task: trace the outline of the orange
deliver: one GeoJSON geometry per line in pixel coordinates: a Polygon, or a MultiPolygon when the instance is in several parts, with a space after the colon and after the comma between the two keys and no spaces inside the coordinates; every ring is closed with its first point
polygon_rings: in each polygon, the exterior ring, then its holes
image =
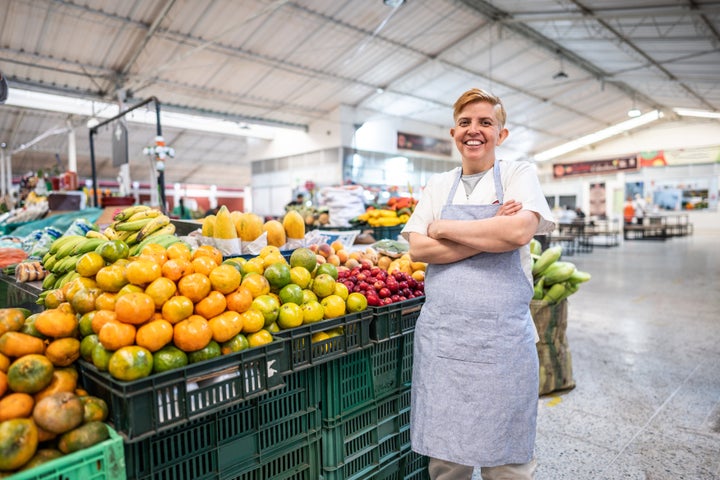
{"type": "Polygon", "coordinates": [[[229,340],[221,344],[221,353],[224,355],[244,350],[249,348],[248,341],[245,335],[239,333],[233,337],[229,340]]]}
{"type": "Polygon", "coordinates": [[[252,272],[257,273],[262,275],[264,271],[264,266],[262,257],[253,257],[246,262],[243,266],[243,270],[246,274],[252,272]]]}
{"type": "Polygon", "coordinates": [[[254,298],[251,308],[259,311],[262,313],[265,320],[265,327],[276,321],[279,313],[280,303],[278,299],[270,295],[266,294],[254,298]]]}
{"type": "Polygon", "coordinates": [[[181,278],[178,284],[178,292],[182,295],[188,297],[193,303],[197,303],[208,295],[212,288],[211,282],[207,276],[200,273],[193,273],[181,278]]]}
{"type": "Polygon", "coordinates": [[[291,282],[299,286],[303,289],[307,288],[310,283],[312,279],[312,275],[305,267],[301,266],[295,266],[290,269],[291,282]]]}
{"type": "Polygon", "coordinates": [[[111,292],[102,292],[95,300],[95,310],[114,310],[114,307],[116,298],[116,294],[111,292]]]}
{"type": "Polygon", "coordinates": [[[247,334],[256,332],[260,330],[264,327],[265,323],[265,319],[263,314],[258,310],[251,308],[240,314],[243,323],[243,327],[242,332],[247,334]]]}
{"type": "Polygon", "coordinates": [[[182,241],[180,241],[172,244],[166,248],[166,251],[168,259],[182,259],[191,260],[192,254],[190,247],[188,244],[182,241]]]}
{"type": "Polygon", "coordinates": [[[263,258],[263,266],[266,268],[273,264],[277,263],[286,264],[287,266],[287,262],[285,258],[281,253],[277,252],[278,253],[271,253],[263,258]]]}
{"type": "Polygon", "coordinates": [[[71,337],[66,337],[52,340],[45,350],[45,356],[50,359],[54,366],[59,367],[66,367],[71,365],[74,361],[80,357],[80,342],[77,338],[71,337]]]}
{"type": "Polygon", "coordinates": [[[192,253],[191,259],[195,259],[202,256],[207,256],[214,260],[215,264],[218,265],[222,263],[222,252],[214,246],[208,245],[203,245],[195,249],[192,253]]]}
{"type": "Polygon", "coordinates": [[[270,292],[270,285],[268,281],[262,274],[254,272],[250,272],[245,275],[241,283],[241,286],[247,288],[251,293],[254,299],[260,295],[266,294],[270,292]]]}
{"type": "Polygon", "coordinates": [[[308,289],[304,289],[303,292],[303,304],[307,303],[311,301],[319,301],[318,297],[317,296],[313,291],[308,289]]]}
{"type": "Polygon", "coordinates": [[[333,294],[336,295],[340,296],[343,300],[346,300],[349,294],[349,293],[348,289],[346,285],[340,282],[336,282],[333,294]]]}
{"type": "Polygon", "coordinates": [[[411,275],[411,277],[415,280],[419,282],[425,280],[425,270],[415,270],[411,275]]]}
{"type": "Polygon", "coordinates": [[[173,259],[170,259],[162,265],[161,271],[163,276],[173,281],[177,282],[183,277],[194,272],[194,268],[190,260],[185,258],[177,258],[173,259]]]}
{"type": "Polygon", "coordinates": [[[258,256],[263,259],[268,256],[272,254],[280,254],[280,249],[276,246],[270,245],[266,245],[260,251],[258,256]]]}
{"type": "Polygon", "coordinates": [[[95,305],[96,299],[103,291],[98,288],[83,288],[75,293],[70,303],[76,313],[83,314],[87,313],[96,309],[95,305]]]}
{"type": "Polygon", "coordinates": [[[289,261],[291,267],[304,267],[307,271],[311,273],[315,270],[317,263],[317,258],[315,253],[308,248],[302,247],[294,250],[291,255],[289,261]]]}
{"type": "Polygon", "coordinates": [[[346,307],[348,312],[353,313],[362,311],[366,310],[368,305],[366,297],[362,294],[358,292],[354,292],[349,294],[346,300],[346,307]]]}
{"type": "Polygon", "coordinates": [[[169,300],[176,293],[177,289],[176,283],[166,277],[159,277],[152,282],[146,287],[145,292],[148,295],[153,299],[156,309],[160,309],[168,299],[169,300]]]}
{"type": "Polygon", "coordinates": [[[136,329],[134,325],[117,321],[109,321],[103,325],[98,334],[98,339],[104,348],[108,350],[113,351],[125,346],[133,345],[135,341],[136,329]]]}
{"type": "Polygon", "coordinates": [[[121,348],[113,353],[108,362],[108,372],[115,378],[124,381],[131,381],[146,377],[152,372],[153,357],[151,352],[144,348],[139,346],[127,346],[121,348]]]}
{"type": "Polygon", "coordinates": [[[331,338],[326,332],[315,332],[311,337],[311,343],[314,343],[322,341],[331,338]]]}
{"type": "Polygon", "coordinates": [[[213,289],[218,291],[224,294],[228,294],[236,290],[240,285],[242,278],[241,274],[234,266],[227,264],[221,264],[213,269],[210,273],[209,276],[213,289]]]}
{"type": "Polygon", "coordinates": [[[241,332],[243,327],[242,320],[239,313],[231,311],[226,311],[208,320],[208,323],[212,331],[213,340],[220,343],[226,342],[241,332]]]}
{"type": "Polygon", "coordinates": [[[306,324],[313,323],[324,319],[324,309],[322,305],[316,300],[312,300],[303,304],[301,307],[303,315],[303,323],[306,324]]]}
{"type": "Polygon", "coordinates": [[[62,288],[64,292],[66,301],[70,302],[78,291],[88,288],[94,288],[98,287],[96,280],[91,278],[82,277],[78,277],[65,284],[62,288]]]}
{"type": "Polygon", "coordinates": [[[280,300],[282,304],[289,303],[291,302],[299,305],[303,303],[303,291],[301,287],[297,284],[289,283],[280,290],[278,294],[280,300]]]}
{"type": "Polygon", "coordinates": [[[128,283],[125,268],[118,265],[113,264],[100,269],[95,276],[97,286],[106,292],[117,292],[128,283]]]}
{"type": "Polygon", "coordinates": [[[153,298],[149,294],[138,292],[132,292],[119,296],[116,300],[115,307],[116,319],[120,322],[136,325],[140,325],[146,322],[152,318],[156,308],[153,298]]]}
{"type": "Polygon", "coordinates": [[[174,325],[173,344],[185,352],[190,352],[200,350],[208,345],[212,339],[213,334],[207,320],[199,315],[193,315],[174,325]]]}
{"type": "Polygon", "coordinates": [[[162,275],[162,270],[160,265],[151,259],[146,257],[139,257],[127,264],[126,271],[126,275],[128,280],[131,284],[144,287],[162,275]]]}
{"type": "Polygon", "coordinates": [[[116,298],[126,294],[129,293],[135,292],[136,293],[143,293],[145,289],[141,286],[135,285],[128,283],[128,284],[122,287],[117,293],[116,298]]]}
{"type": "Polygon", "coordinates": [[[323,298],[330,295],[334,293],[335,286],[336,280],[329,274],[325,273],[321,273],[316,275],[311,284],[311,290],[316,294],[318,298],[323,298]]]}
{"type": "Polygon", "coordinates": [[[285,303],[280,306],[279,313],[277,319],[277,325],[282,329],[287,329],[302,326],[304,317],[303,315],[303,311],[299,305],[289,302],[290,303],[285,303]]]}
{"type": "Polygon", "coordinates": [[[162,317],[173,325],[189,317],[194,311],[194,304],[189,298],[181,295],[177,295],[170,298],[162,307],[162,317]]]}
{"type": "Polygon", "coordinates": [[[315,274],[316,276],[320,274],[326,273],[333,277],[334,280],[337,280],[338,276],[338,271],[336,266],[331,263],[323,263],[325,264],[318,265],[315,274]]]}
{"type": "Polygon", "coordinates": [[[278,291],[283,287],[291,282],[290,268],[288,264],[277,262],[267,266],[264,270],[263,275],[269,282],[271,290],[278,291]]]}
{"type": "Polygon", "coordinates": [[[88,252],[79,257],[75,269],[77,273],[84,277],[93,277],[99,270],[105,266],[105,261],[99,253],[92,252],[88,252]]]}
{"type": "Polygon", "coordinates": [[[195,314],[199,315],[207,319],[213,318],[226,310],[227,302],[225,296],[218,291],[212,290],[207,296],[195,304],[195,314]]]}
{"type": "Polygon", "coordinates": [[[227,309],[240,313],[245,311],[250,308],[253,298],[251,291],[247,287],[239,286],[235,291],[227,295],[226,294],[227,309]]]}
{"type": "Polygon", "coordinates": [[[271,343],[273,340],[272,334],[264,329],[262,329],[254,333],[247,335],[248,345],[250,348],[265,345],[271,343]]]}
{"type": "Polygon", "coordinates": [[[114,311],[106,310],[97,310],[92,317],[91,322],[91,328],[94,333],[98,334],[104,324],[110,321],[116,321],[117,317],[114,311]]]}
{"type": "Polygon", "coordinates": [[[214,259],[208,256],[198,256],[191,261],[191,264],[195,272],[205,274],[203,275],[209,276],[210,272],[219,265],[219,264],[214,261],[214,259]]]}
{"type": "Polygon", "coordinates": [[[320,302],[323,307],[324,311],[324,318],[328,319],[335,318],[346,314],[346,307],[345,302],[340,296],[333,294],[330,295],[325,297],[320,302]]]}
{"type": "Polygon", "coordinates": [[[186,353],[171,344],[153,353],[153,373],[159,373],[188,365],[188,359],[186,353]]]}
{"type": "Polygon", "coordinates": [[[138,329],[136,334],[135,343],[140,346],[146,348],[152,352],[156,352],[172,341],[174,332],[173,326],[169,321],[162,319],[157,320],[153,320],[145,324],[138,329]]]}
{"type": "Polygon", "coordinates": [[[149,243],[143,247],[140,253],[140,257],[145,257],[150,258],[160,265],[164,264],[168,258],[166,250],[162,245],[157,244],[153,243],[149,243]]]}

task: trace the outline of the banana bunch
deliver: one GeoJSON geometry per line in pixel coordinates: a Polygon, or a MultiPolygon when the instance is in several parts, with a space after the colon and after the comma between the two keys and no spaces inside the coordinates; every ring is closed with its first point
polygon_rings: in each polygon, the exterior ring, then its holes
{"type": "Polygon", "coordinates": [[[579,290],[579,284],[590,280],[591,274],[578,270],[573,263],[561,260],[562,252],[562,247],[558,246],[549,247],[542,252],[539,240],[533,239],[530,246],[532,258],[534,262],[532,271],[534,283],[534,300],[540,300],[548,304],[557,304],[579,290]]]}
{"type": "Polygon", "coordinates": [[[85,236],[81,235],[65,235],[55,240],[51,245],[47,253],[43,256],[42,261],[43,268],[49,273],[43,278],[43,289],[54,288],[58,288],[77,275],[75,271],[75,267],[80,257],[86,253],[94,251],[101,245],[107,241],[107,239],[99,238],[96,231],[90,229],[85,236]]]}
{"type": "Polygon", "coordinates": [[[113,222],[101,232],[96,232],[107,240],[123,240],[129,247],[138,244],[148,237],[158,235],[171,235],[175,233],[175,225],[170,222],[170,218],[159,210],[148,206],[140,205],[125,208],[116,214],[113,218],[113,222]]]}

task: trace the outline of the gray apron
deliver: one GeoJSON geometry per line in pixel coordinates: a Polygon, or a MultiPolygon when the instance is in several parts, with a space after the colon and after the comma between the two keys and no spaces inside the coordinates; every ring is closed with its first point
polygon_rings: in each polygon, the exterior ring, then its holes
{"type": "MultiPolygon", "coordinates": [[[[411,410],[411,433],[412,449],[420,454],[470,466],[495,466],[513,463],[527,463],[533,458],[539,385],[538,359],[529,304],[533,294],[532,286],[522,270],[519,249],[503,253],[482,253],[452,264],[428,264],[425,283],[426,299],[415,328],[411,410]]],[[[499,204],[485,205],[452,205],[460,180],[460,175],[455,181],[441,213],[443,219],[467,220],[488,218],[495,215],[503,201],[503,193],[498,164],[493,167],[494,183],[499,204]]]]}

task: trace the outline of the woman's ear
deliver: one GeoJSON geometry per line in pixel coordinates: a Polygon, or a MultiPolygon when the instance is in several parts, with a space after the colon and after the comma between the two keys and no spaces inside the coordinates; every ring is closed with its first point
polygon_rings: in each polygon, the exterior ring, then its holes
{"type": "Polygon", "coordinates": [[[450,130],[450,135],[453,139],[454,138],[454,134],[455,130],[456,129],[452,128],[450,130]]]}
{"type": "Polygon", "coordinates": [[[503,128],[499,133],[498,140],[496,144],[501,145],[509,135],[509,131],[507,128],[503,128]]]}

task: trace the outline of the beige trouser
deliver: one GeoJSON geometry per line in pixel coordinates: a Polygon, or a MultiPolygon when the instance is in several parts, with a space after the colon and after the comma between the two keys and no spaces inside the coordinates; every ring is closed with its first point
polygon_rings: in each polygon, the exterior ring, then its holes
{"type": "MultiPolygon", "coordinates": [[[[483,467],[480,469],[482,480],[533,480],[536,467],[536,462],[534,459],[525,464],[513,464],[491,467],[483,467]]],[[[430,458],[428,470],[431,480],[471,480],[473,475],[474,467],[463,465],[435,458],[430,458]]]]}

